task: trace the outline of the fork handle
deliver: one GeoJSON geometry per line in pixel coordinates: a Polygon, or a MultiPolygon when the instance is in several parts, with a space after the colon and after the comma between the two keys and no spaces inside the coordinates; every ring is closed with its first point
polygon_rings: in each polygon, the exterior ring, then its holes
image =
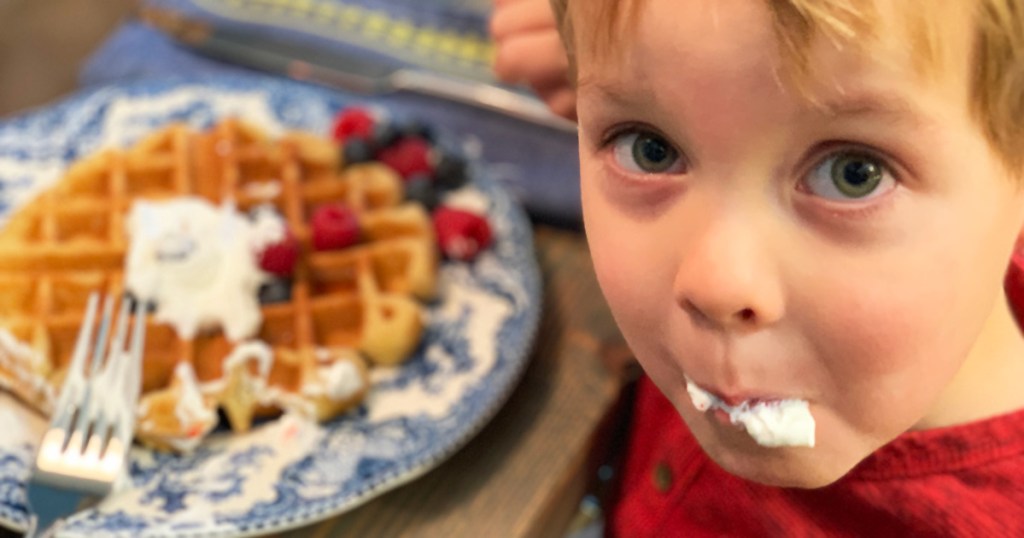
{"type": "Polygon", "coordinates": [[[26,536],[29,538],[46,536],[45,532],[58,521],[76,512],[85,496],[81,493],[53,487],[44,484],[34,483],[29,486],[29,500],[36,517],[30,531],[26,536]]]}

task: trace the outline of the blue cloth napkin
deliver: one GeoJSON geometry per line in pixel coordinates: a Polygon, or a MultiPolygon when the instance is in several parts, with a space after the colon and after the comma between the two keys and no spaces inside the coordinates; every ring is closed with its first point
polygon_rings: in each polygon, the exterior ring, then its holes
{"type": "MultiPolygon", "coordinates": [[[[232,0],[150,0],[145,2],[225,25],[253,28],[272,36],[358,52],[362,58],[456,73],[461,70],[467,78],[487,78],[489,74],[479,46],[486,46],[486,9],[480,0],[232,0]],[[343,31],[339,19],[346,13],[358,15],[361,26],[343,31]],[[310,12],[326,12],[326,5],[336,17],[311,19],[310,12]],[[416,52],[425,38],[434,42],[426,53],[416,52]],[[404,41],[393,36],[405,35],[404,41]]],[[[405,117],[420,119],[460,139],[479,140],[482,159],[489,163],[493,172],[521,203],[535,220],[576,228],[580,221],[577,137],[469,106],[420,95],[398,93],[371,97],[353,96],[383,106],[405,117]]],[[[127,21],[88,59],[79,78],[83,86],[103,85],[149,78],[189,75],[208,76],[248,70],[203,57],[177,44],[162,33],[137,21],[127,21]]]]}

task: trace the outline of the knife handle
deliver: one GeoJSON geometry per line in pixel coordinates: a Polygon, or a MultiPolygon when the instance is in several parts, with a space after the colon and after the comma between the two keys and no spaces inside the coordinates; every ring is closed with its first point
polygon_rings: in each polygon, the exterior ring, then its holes
{"type": "Polygon", "coordinates": [[[423,71],[408,69],[399,69],[390,75],[389,80],[392,90],[414,92],[454,101],[491,110],[500,113],[567,132],[577,133],[577,124],[554,114],[541,102],[516,92],[488,84],[464,80],[460,80],[423,71]]]}

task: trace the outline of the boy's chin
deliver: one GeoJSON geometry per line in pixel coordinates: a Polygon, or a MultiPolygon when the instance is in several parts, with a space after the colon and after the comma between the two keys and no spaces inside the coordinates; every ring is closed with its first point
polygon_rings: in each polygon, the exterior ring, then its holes
{"type": "Polygon", "coordinates": [[[838,472],[826,469],[817,469],[804,466],[800,469],[786,469],[770,468],[746,469],[726,470],[745,479],[765,485],[770,486],[790,488],[813,489],[825,487],[835,482],[844,476],[849,469],[838,472]]]}
{"type": "Polygon", "coordinates": [[[856,461],[852,461],[848,464],[843,464],[840,458],[827,457],[820,448],[759,448],[752,451],[735,451],[713,446],[704,446],[705,451],[713,461],[729,473],[750,481],[769,486],[810,489],[822,488],[835,482],[844,476],[856,465],[856,461]]]}

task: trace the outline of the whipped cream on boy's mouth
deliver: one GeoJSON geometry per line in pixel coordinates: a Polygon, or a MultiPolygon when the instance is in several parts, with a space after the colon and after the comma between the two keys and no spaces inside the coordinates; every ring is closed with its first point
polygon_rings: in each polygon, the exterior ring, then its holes
{"type": "Polygon", "coordinates": [[[767,447],[800,446],[814,447],[815,442],[815,423],[806,400],[796,399],[789,399],[773,401],[760,401],[752,404],[746,401],[734,406],[730,406],[714,395],[700,387],[687,377],[686,387],[694,406],[703,413],[712,409],[720,409],[728,414],[732,423],[742,425],[747,433],[760,445],[767,447]]]}

